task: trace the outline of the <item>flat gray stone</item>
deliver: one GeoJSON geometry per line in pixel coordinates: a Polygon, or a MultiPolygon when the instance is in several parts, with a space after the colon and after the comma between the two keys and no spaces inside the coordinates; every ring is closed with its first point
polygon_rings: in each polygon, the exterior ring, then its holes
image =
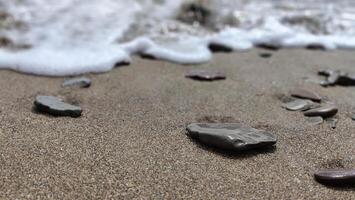
{"type": "Polygon", "coordinates": [[[56,116],[62,116],[79,117],[81,116],[82,110],[80,107],[72,105],[65,103],[59,98],[51,96],[37,96],[35,100],[34,104],[37,110],[41,112],[50,114],[56,116]]]}
{"type": "Polygon", "coordinates": [[[327,169],[329,170],[324,170],[316,172],[314,175],[315,179],[320,183],[330,185],[350,185],[354,186],[355,182],[355,169],[327,169]]]}
{"type": "Polygon", "coordinates": [[[330,117],[331,117],[337,114],[338,110],[338,108],[334,105],[324,105],[318,108],[311,109],[305,112],[304,113],[305,116],[313,117],[314,116],[320,116],[325,118],[330,117]]]}
{"type": "Polygon", "coordinates": [[[320,117],[316,116],[317,117],[307,117],[306,120],[307,122],[313,125],[317,125],[322,124],[324,120],[322,119],[324,118],[320,117]]]}
{"type": "Polygon", "coordinates": [[[304,99],[308,99],[313,101],[320,102],[322,99],[322,97],[318,94],[317,93],[306,90],[304,89],[298,88],[296,89],[295,89],[290,92],[291,94],[291,96],[304,99]]]}
{"type": "Polygon", "coordinates": [[[76,78],[65,80],[62,85],[62,87],[70,87],[77,86],[81,88],[86,88],[90,87],[92,82],[91,81],[89,78],[83,77],[79,77],[81,78],[76,78]]]}
{"type": "Polygon", "coordinates": [[[223,72],[217,70],[207,69],[196,69],[192,70],[189,70],[186,74],[185,76],[192,79],[206,81],[221,80],[226,79],[226,74],[223,72]]]}
{"type": "Polygon", "coordinates": [[[187,130],[190,136],[194,138],[207,145],[227,150],[240,151],[263,147],[272,146],[276,144],[277,140],[271,133],[265,131],[259,130],[252,128],[248,128],[244,127],[240,124],[236,123],[195,123],[188,125],[187,130]]]}
{"type": "Polygon", "coordinates": [[[311,103],[310,102],[306,100],[296,99],[296,100],[288,102],[283,104],[282,107],[290,111],[302,111],[307,110],[311,107],[311,103]]]}

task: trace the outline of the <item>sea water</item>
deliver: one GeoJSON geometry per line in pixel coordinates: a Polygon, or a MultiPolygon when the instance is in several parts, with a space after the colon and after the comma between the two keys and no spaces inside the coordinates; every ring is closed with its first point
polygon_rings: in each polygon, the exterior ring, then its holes
{"type": "Polygon", "coordinates": [[[278,47],[291,48],[303,48],[311,45],[331,50],[336,49],[355,49],[355,1],[349,0],[296,0],[292,1],[284,0],[107,0],[0,0],[0,38],[6,38],[9,44],[0,46],[0,68],[9,69],[32,74],[54,76],[74,75],[92,72],[108,72],[118,64],[131,62],[131,56],[135,54],[142,54],[151,56],[157,59],[165,60],[182,64],[195,64],[207,62],[211,59],[212,54],[209,48],[209,44],[218,44],[235,51],[244,51],[261,44],[278,47]],[[197,9],[193,7],[185,5],[198,5],[197,9]]]}

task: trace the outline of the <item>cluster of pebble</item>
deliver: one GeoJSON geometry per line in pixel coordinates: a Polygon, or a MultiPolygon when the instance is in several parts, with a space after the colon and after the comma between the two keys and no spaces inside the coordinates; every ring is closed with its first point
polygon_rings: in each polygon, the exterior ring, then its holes
{"type": "Polygon", "coordinates": [[[338,110],[337,106],[332,102],[326,101],[317,93],[300,88],[298,88],[291,91],[290,90],[290,94],[292,98],[287,98],[288,101],[283,104],[282,107],[290,111],[302,111],[308,122],[315,124],[321,124],[325,120],[331,122],[331,127],[335,129],[338,119],[334,116],[337,114],[338,110]]]}
{"type": "MultiPolygon", "coordinates": [[[[206,145],[228,151],[239,152],[249,151],[254,149],[265,150],[275,147],[277,140],[274,135],[264,130],[260,130],[237,123],[193,123],[187,126],[187,132],[190,137],[206,145]]],[[[314,123],[322,123],[323,119],[332,120],[336,123],[334,116],[338,113],[338,108],[332,103],[324,101],[321,96],[316,93],[301,89],[296,89],[289,92],[294,99],[285,103],[283,107],[288,110],[293,111],[303,111],[308,120],[314,123]]],[[[34,105],[38,111],[57,116],[81,117],[82,110],[79,106],[75,106],[64,102],[59,98],[51,96],[37,96],[34,105]]],[[[334,185],[350,185],[355,183],[355,170],[346,170],[335,169],[331,170],[318,171],[314,175],[316,180],[320,183],[334,185]]],[[[210,81],[226,79],[226,73],[216,70],[197,69],[188,71],[185,76],[192,79],[202,81],[210,81]]],[[[76,78],[67,80],[61,85],[64,87],[77,86],[83,88],[91,87],[91,80],[87,78],[76,78]]],[[[355,112],[353,117],[355,119],[355,112]]]]}

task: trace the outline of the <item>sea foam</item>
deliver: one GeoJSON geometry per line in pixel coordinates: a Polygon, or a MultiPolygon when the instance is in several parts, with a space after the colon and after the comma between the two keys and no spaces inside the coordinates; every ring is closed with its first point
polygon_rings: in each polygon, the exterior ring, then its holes
{"type": "Polygon", "coordinates": [[[331,50],[340,48],[345,49],[355,49],[355,6],[346,2],[338,3],[325,3],[321,6],[309,6],[308,0],[304,0],[297,4],[291,4],[285,9],[285,5],[272,0],[259,4],[255,1],[243,2],[245,1],[209,1],[213,8],[214,17],[226,16],[238,19],[238,24],[229,24],[219,21],[219,29],[211,29],[195,24],[188,25],[192,29],[209,29],[202,34],[196,34],[192,32],[179,30],[179,22],[175,18],[183,1],[164,1],[144,0],[126,1],[104,0],[100,1],[92,0],[28,0],[16,2],[0,0],[0,9],[6,11],[15,19],[25,25],[26,29],[6,28],[0,29],[0,36],[11,39],[15,44],[25,44],[32,47],[23,49],[0,48],[0,68],[13,70],[32,74],[52,76],[61,76],[74,75],[91,72],[96,73],[109,71],[118,64],[130,62],[132,55],[147,55],[153,58],[184,64],[197,64],[210,61],[212,54],[208,46],[215,43],[235,51],[244,51],[259,45],[266,45],[289,48],[303,48],[309,46],[317,46],[331,50]],[[176,23],[176,27],[170,29],[163,26],[167,22],[176,23]],[[347,10],[339,11],[339,7],[348,5],[347,10]],[[305,13],[301,8],[307,8],[305,13]]]}

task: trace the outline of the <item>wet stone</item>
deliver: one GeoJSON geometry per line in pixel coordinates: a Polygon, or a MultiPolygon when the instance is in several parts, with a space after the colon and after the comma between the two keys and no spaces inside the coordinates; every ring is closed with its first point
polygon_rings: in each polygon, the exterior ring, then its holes
{"type": "Polygon", "coordinates": [[[233,50],[233,49],[225,45],[216,43],[212,43],[210,44],[209,45],[209,49],[213,52],[232,52],[233,50]]]}
{"type": "Polygon", "coordinates": [[[62,87],[72,87],[76,86],[82,88],[86,88],[90,87],[92,82],[91,81],[89,78],[83,77],[79,77],[81,78],[76,78],[65,80],[62,85],[62,87]]]}
{"type": "Polygon", "coordinates": [[[311,109],[305,112],[304,113],[305,116],[313,117],[314,116],[320,116],[325,118],[330,117],[331,117],[337,114],[338,110],[338,108],[334,105],[324,105],[318,108],[311,109]]]}
{"type": "Polygon", "coordinates": [[[307,117],[306,120],[307,122],[313,125],[315,125],[322,124],[324,120],[323,119],[322,117],[307,117]]]}
{"type": "Polygon", "coordinates": [[[295,89],[290,92],[291,94],[291,96],[299,98],[312,100],[318,102],[320,102],[322,98],[321,96],[316,93],[303,89],[299,88],[295,89]]]}
{"type": "Polygon", "coordinates": [[[82,110],[80,107],[68,104],[64,102],[59,98],[51,96],[37,96],[34,103],[35,107],[37,111],[49,114],[56,116],[62,116],[79,117],[81,116],[82,110]]]}
{"type": "Polygon", "coordinates": [[[187,130],[189,135],[193,138],[197,139],[202,143],[207,145],[212,146],[226,150],[239,151],[248,150],[258,148],[266,147],[275,145],[277,141],[275,137],[270,133],[265,131],[259,130],[252,128],[248,128],[244,127],[240,124],[236,123],[195,123],[188,125],[187,130]]]}
{"type": "Polygon", "coordinates": [[[328,185],[334,185],[345,186],[350,185],[354,186],[355,182],[355,169],[328,169],[330,170],[325,170],[319,171],[314,174],[315,179],[320,183],[328,185]]]}
{"type": "Polygon", "coordinates": [[[304,111],[310,108],[311,104],[312,103],[306,100],[296,99],[296,100],[288,102],[283,104],[282,107],[290,111],[304,111]]]}
{"type": "Polygon", "coordinates": [[[191,70],[187,72],[185,76],[192,79],[204,81],[222,80],[226,79],[226,74],[223,72],[217,70],[205,69],[194,69],[196,70],[191,70]]]}

